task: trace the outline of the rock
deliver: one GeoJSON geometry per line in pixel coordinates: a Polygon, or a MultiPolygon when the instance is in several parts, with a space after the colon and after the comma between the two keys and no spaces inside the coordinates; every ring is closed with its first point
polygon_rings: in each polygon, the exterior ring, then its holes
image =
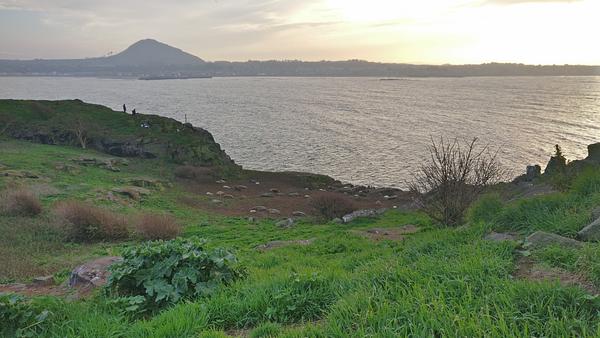
{"type": "Polygon", "coordinates": [[[223,201],[222,201],[218,199],[215,199],[211,200],[211,203],[216,204],[223,204],[223,201]]]}
{"type": "Polygon", "coordinates": [[[265,206],[255,206],[255,207],[251,209],[254,210],[258,212],[264,212],[268,210],[265,206]]]}
{"type": "Polygon", "coordinates": [[[536,164],[537,165],[528,165],[526,168],[525,180],[528,181],[532,181],[540,177],[541,177],[541,166],[536,164]]]}
{"type": "Polygon", "coordinates": [[[217,180],[216,183],[218,184],[222,184],[226,183],[226,181],[221,179],[222,180],[217,180]]]}
{"type": "Polygon", "coordinates": [[[594,208],[591,213],[592,220],[598,220],[596,219],[600,218],[600,206],[594,208]]]}
{"type": "Polygon", "coordinates": [[[220,196],[225,195],[225,192],[221,191],[217,191],[216,194],[216,195],[220,196]]]}
{"type": "Polygon", "coordinates": [[[233,188],[237,191],[239,191],[246,190],[247,188],[247,186],[243,185],[237,185],[233,188]]]}
{"type": "Polygon", "coordinates": [[[226,194],[222,196],[222,198],[227,199],[234,199],[234,196],[230,194],[226,194]]]}
{"type": "Polygon", "coordinates": [[[55,281],[53,276],[51,275],[49,276],[47,276],[37,277],[33,279],[32,284],[36,286],[50,286],[55,284],[55,281]]]}
{"type": "Polygon", "coordinates": [[[355,211],[342,217],[343,224],[344,223],[348,223],[359,217],[371,217],[380,215],[384,213],[388,210],[386,208],[382,208],[380,209],[367,209],[355,211]]]}
{"type": "Polygon", "coordinates": [[[287,218],[276,223],[276,226],[282,228],[288,228],[292,227],[295,223],[294,219],[291,218],[287,218]]]}
{"type": "Polygon", "coordinates": [[[206,195],[208,196],[212,196],[215,195],[211,192],[206,192],[206,195]]]}
{"type": "Polygon", "coordinates": [[[494,241],[500,241],[498,242],[505,241],[518,241],[519,239],[518,235],[507,233],[500,233],[492,232],[483,237],[485,240],[494,241]]]}
{"type": "Polygon", "coordinates": [[[312,244],[314,241],[314,239],[310,239],[306,240],[295,240],[283,241],[279,240],[277,241],[273,241],[257,246],[256,249],[260,251],[266,251],[272,249],[288,246],[293,245],[297,245],[306,246],[312,244]]]}
{"type": "Polygon", "coordinates": [[[398,198],[398,196],[397,195],[393,195],[389,196],[388,195],[384,196],[384,199],[389,200],[394,200],[398,198]]]}
{"type": "Polygon", "coordinates": [[[271,188],[270,191],[270,192],[275,193],[279,193],[280,192],[279,189],[275,188],[271,188]]]}
{"type": "Polygon", "coordinates": [[[223,189],[229,190],[233,189],[229,186],[225,185],[224,184],[223,189]]]}
{"type": "Polygon", "coordinates": [[[23,178],[36,179],[40,178],[40,176],[36,174],[27,171],[11,170],[5,170],[0,173],[0,176],[10,177],[19,178],[23,178]]]}
{"type": "Polygon", "coordinates": [[[312,196],[308,195],[304,195],[304,198],[309,198],[312,196]]]}
{"type": "Polygon", "coordinates": [[[248,212],[252,213],[256,213],[257,211],[253,209],[252,209],[248,212]]]}
{"type": "Polygon", "coordinates": [[[382,202],[378,200],[374,203],[377,205],[382,205],[382,202]]]}
{"type": "Polygon", "coordinates": [[[277,209],[268,209],[268,213],[271,214],[281,214],[281,212],[277,209]]]}
{"type": "Polygon", "coordinates": [[[266,192],[268,193],[264,193],[260,195],[260,197],[269,198],[274,197],[274,194],[270,192],[266,192]]]}
{"type": "Polygon", "coordinates": [[[600,218],[597,218],[597,219],[588,225],[578,232],[577,237],[579,239],[585,241],[600,241],[600,218]]]}
{"type": "Polygon", "coordinates": [[[292,214],[292,216],[297,217],[304,217],[307,215],[304,212],[300,211],[294,211],[292,214]]]}
{"type": "Polygon", "coordinates": [[[151,191],[145,188],[144,188],[132,186],[128,187],[126,187],[116,188],[112,189],[112,192],[128,197],[134,200],[141,200],[143,196],[149,195],[151,191]]]}
{"type": "Polygon", "coordinates": [[[526,238],[526,242],[525,247],[529,249],[537,249],[546,247],[552,245],[557,245],[565,247],[573,248],[577,248],[581,247],[583,243],[573,239],[561,236],[556,234],[541,231],[537,231],[532,234],[526,238]]]}
{"type": "Polygon", "coordinates": [[[599,162],[600,162],[600,143],[594,143],[596,144],[592,144],[588,145],[588,156],[586,159],[590,161],[599,162]]]}
{"type": "Polygon", "coordinates": [[[288,193],[288,196],[291,197],[299,197],[300,195],[299,193],[295,192],[292,192],[288,193]]]}
{"type": "Polygon", "coordinates": [[[86,263],[74,269],[71,274],[68,284],[71,287],[97,287],[105,285],[110,274],[108,267],[116,262],[122,261],[122,257],[103,257],[86,263]]]}

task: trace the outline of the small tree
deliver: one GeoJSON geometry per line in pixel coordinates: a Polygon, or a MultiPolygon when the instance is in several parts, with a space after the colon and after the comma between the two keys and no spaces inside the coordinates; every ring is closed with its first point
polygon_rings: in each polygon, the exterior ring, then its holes
{"type": "Polygon", "coordinates": [[[87,122],[86,122],[80,118],[76,119],[70,123],[70,128],[73,133],[74,133],[81,148],[86,149],[89,141],[88,134],[89,127],[87,122]]]}
{"type": "Polygon", "coordinates": [[[479,146],[477,138],[463,144],[456,139],[450,141],[442,138],[437,142],[433,139],[428,149],[430,154],[430,160],[418,169],[409,187],[414,196],[417,203],[430,217],[448,226],[455,226],[461,223],[469,206],[479,197],[486,187],[501,180],[504,176],[505,172],[498,163],[497,156],[498,151],[492,151],[488,145],[479,146]]]}

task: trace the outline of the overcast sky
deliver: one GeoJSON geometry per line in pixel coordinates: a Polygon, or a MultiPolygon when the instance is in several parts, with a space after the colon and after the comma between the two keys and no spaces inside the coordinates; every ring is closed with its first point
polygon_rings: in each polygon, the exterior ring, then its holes
{"type": "Polygon", "coordinates": [[[520,62],[538,64],[600,64],[600,0],[278,0],[102,0],[0,0],[0,58],[75,58],[105,55],[110,52],[118,52],[139,39],[153,38],[182,49],[207,60],[255,60],[276,59],[331,60],[362,59],[387,62],[444,63],[520,62]]]}

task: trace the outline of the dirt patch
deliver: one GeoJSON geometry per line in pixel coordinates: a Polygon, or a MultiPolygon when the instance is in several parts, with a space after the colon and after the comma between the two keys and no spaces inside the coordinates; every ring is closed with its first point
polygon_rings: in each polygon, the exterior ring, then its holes
{"type": "Polygon", "coordinates": [[[5,285],[0,285],[0,293],[14,293],[23,295],[31,297],[36,296],[45,296],[49,295],[56,296],[63,296],[73,291],[69,289],[66,285],[59,285],[43,286],[20,284],[7,284],[5,285]]]}
{"type": "Polygon", "coordinates": [[[395,241],[400,241],[405,239],[405,235],[412,234],[417,232],[421,229],[413,225],[406,225],[401,227],[395,228],[373,228],[366,230],[354,230],[353,232],[370,239],[376,241],[388,240],[395,241]]]}
{"type": "Polygon", "coordinates": [[[557,268],[546,268],[542,266],[536,265],[532,258],[526,257],[518,258],[517,265],[517,269],[514,274],[514,278],[524,279],[534,281],[558,281],[561,285],[568,286],[576,286],[580,287],[593,295],[600,294],[599,290],[583,275],[557,268]]]}
{"type": "Polygon", "coordinates": [[[408,209],[412,208],[412,201],[407,193],[396,192],[391,200],[388,192],[375,189],[357,196],[350,192],[342,192],[325,184],[321,187],[317,187],[304,181],[292,173],[276,173],[256,172],[249,178],[226,181],[216,180],[212,178],[178,179],[176,183],[193,196],[181,197],[180,202],[188,206],[227,216],[242,217],[252,216],[256,218],[270,218],[279,219],[293,216],[294,212],[301,212],[309,216],[318,216],[310,205],[311,199],[323,196],[350,196],[356,204],[357,209],[370,209],[389,208],[408,209]],[[265,207],[264,210],[271,210],[276,209],[280,213],[272,214],[263,211],[251,212],[257,206],[265,207]]]}

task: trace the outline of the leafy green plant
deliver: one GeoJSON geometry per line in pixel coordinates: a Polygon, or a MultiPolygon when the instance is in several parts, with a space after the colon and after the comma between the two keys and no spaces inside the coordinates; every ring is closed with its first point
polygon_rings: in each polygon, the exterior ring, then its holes
{"type": "Polygon", "coordinates": [[[36,331],[46,320],[50,313],[48,310],[41,310],[32,305],[25,297],[14,294],[0,294],[0,336],[32,337],[36,336],[36,331]]]}
{"type": "Polygon", "coordinates": [[[493,221],[498,214],[502,211],[504,204],[501,198],[498,194],[485,194],[475,202],[473,204],[468,211],[468,220],[473,223],[484,222],[488,223],[493,221]]]}
{"type": "Polygon", "coordinates": [[[115,264],[110,268],[111,272],[107,287],[111,291],[120,296],[142,296],[145,300],[144,304],[140,303],[138,298],[125,309],[132,311],[139,311],[143,307],[150,310],[154,310],[178,302],[183,299],[188,299],[210,295],[220,285],[226,285],[243,276],[245,271],[236,265],[236,257],[230,252],[221,248],[210,250],[205,249],[206,241],[196,237],[191,238],[149,242],[124,249],[123,254],[123,261],[115,264]]]}

